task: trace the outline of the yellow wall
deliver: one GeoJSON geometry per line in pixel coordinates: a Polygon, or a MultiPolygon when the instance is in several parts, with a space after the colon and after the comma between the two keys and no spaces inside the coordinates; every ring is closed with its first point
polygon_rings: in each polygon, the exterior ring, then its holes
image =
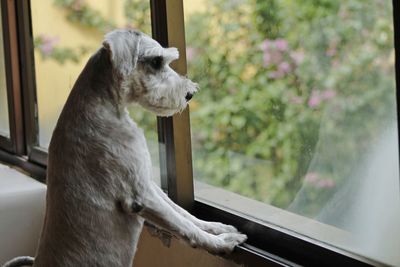
{"type": "MultiPolygon", "coordinates": [[[[36,49],[35,53],[35,62],[37,93],[39,109],[39,120],[41,145],[46,146],[50,138],[54,126],[69,93],[77,77],[90,56],[94,52],[100,47],[103,33],[68,22],[65,18],[67,14],[64,9],[54,5],[54,0],[31,0],[32,18],[32,24],[34,37],[43,35],[60,38],[56,46],[76,48],[80,46],[90,47],[90,52],[82,58],[78,64],[69,61],[63,64],[63,65],[51,59],[43,59],[36,49]]],[[[89,0],[89,4],[108,18],[116,22],[120,26],[124,26],[123,7],[123,0],[89,0]]]]}

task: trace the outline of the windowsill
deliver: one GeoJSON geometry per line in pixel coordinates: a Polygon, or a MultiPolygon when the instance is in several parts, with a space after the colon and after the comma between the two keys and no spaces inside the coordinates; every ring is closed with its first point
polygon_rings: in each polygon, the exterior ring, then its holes
{"type": "Polygon", "coordinates": [[[34,255],[43,221],[45,210],[45,204],[46,186],[26,175],[20,171],[9,167],[0,163],[0,235],[2,240],[0,243],[0,263],[4,262],[16,256],[23,255],[34,255]]]}
{"type": "Polygon", "coordinates": [[[294,213],[289,212],[279,208],[274,207],[220,188],[214,187],[195,180],[195,197],[196,201],[206,204],[235,215],[249,220],[294,237],[330,250],[375,266],[386,266],[370,259],[360,251],[356,251],[355,246],[357,243],[351,233],[343,230],[294,213]]]}

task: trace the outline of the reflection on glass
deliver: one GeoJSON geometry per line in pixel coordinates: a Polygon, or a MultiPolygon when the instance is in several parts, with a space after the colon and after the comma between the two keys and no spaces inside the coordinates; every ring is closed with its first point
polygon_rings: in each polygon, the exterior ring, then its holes
{"type": "MultiPolygon", "coordinates": [[[[7,97],[7,93],[6,74],[4,58],[4,49],[3,42],[4,44],[3,35],[3,29],[1,24],[0,27],[0,135],[2,136],[9,137],[9,119],[7,97]]],[[[0,9],[0,22],[2,21],[1,14],[1,6],[0,9]]]]}
{"type": "MultiPolygon", "coordinates": [[[[35,0],[31,2],[33,31],[35,48],[35,64],[39,119],[39,140],[40,146],[47,148],[55,125],[65,102],[76,79],[89,58],[100,46],[105,33],[117,27],[124,27],[135,28],[147,33],[151,31],[149,2],[145,0],[132,0],[128,1],[120,0],[83,1],[79,0],[69,1],[35,0]]],[[[132,107],[129,112],[140,127],[144,128],[154,165],[154,175],[159,178],[158,157],[158,145],[156,129],[156,117],[148,112],[144,112],[142,108],[132,107]]]]}
{"type": "MultiPolygon", "coordinates": [[[[194,173],[198,181],[227,190],[227,196],[234,196],[230,192],[282,209],[299,218],[307,217],[348,234],[346,241],[312,229],[308,235],[332,244],[389,264],[400,265],[400,242],[393,237],[399,235],[400,211],[397,128],[395,95],[392,2],[388,0],[310,1],[270,0],[266,1],[256,0],[222,1],[202,0],[193,5],[191,1],[185,1],[188,72],[191,79],[199,83],[201,90],[191,102],[191,118],[194,173]]],[[[259,209],[253,216],[272,221],[259,209]]],[[[196,193],[204,192],[204,184],[197,182],[196,193]]],[[[303,228],[292,229],[304,233],[303,228]]],[[[273,223],[285,224],[278,220],[273,223]]]]}

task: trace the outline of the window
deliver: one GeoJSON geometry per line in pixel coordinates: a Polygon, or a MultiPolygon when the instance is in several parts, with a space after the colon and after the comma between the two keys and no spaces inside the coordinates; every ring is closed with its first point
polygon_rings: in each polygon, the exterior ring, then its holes
{"type": "Polygon", "coordinates": [[[198,1],[198,7],[185,0],[188,75],[200,84],[201,90],[191,103],[192,147],[196,197],[258,220],[280,226],[297,233],[389,265],[399,265],[400,242],[392,238],[393,234],[399,235],[400,205],[395,77],[394,66],[393,26],[391,1],[355,1],[337,2],[315,1],[308,3],[293,1],[198,1]]]}
{"type": "Polygon", "coordinates": [[[396,109],[395,60],[392,7],[397,11],[398,7],[387,0],[352,0],[345,3],[262,0],[251,1],[111,0],[91,1],[37,0],[1,1],[2,40],[0,72],[0,159],[23,168],[39,179],[44,179],[48,144],[56,121],[73,83],[89,57],[100,45],[103,34],[116,26],[131,26],[153,35],[162,45],[179,47],[181,58],[172,65],[180,74],[185,74],[200,83],[201,89],[184,112],[170,118],[157,118],[140,108],[131,108],[131,115],[146,132],[155,171],[155,177],[173,200],[202,218],[234,224],[249,236],[249,240],[229,257],[238,262],[258,266],[316,265],[337,266],[399,265],[398,225],[400,215],[398,130],[396,109]]]}

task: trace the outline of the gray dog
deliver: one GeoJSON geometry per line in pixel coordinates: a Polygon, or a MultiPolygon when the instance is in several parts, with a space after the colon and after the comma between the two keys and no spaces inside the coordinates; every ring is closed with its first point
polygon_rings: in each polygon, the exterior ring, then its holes
{"type": "MultiPolygon", "coordinates": [[[[241,234],[233,226],[199,220],[172,202],[168,197],[152,180],[152,170],[150,157],[143,132],[129,116],[126,108],[128,104],[135,102],[159,116],[170,116],[183,110],[197,89],[197,85],[188,79],[177,74],[168,64],[179,58],[177,48],[163,48],[155,41],[143,33],[131,30],[116,30],[106,35],[102,46],[90,59],[75,84],[61,114],[50,143],[47,179],[47,193],[46,216],[34,264],[35,267],[98,266],[131,266],[144,220],[148,221],[197,247],[205,249],[213,253],[230,252],[237,245],[246,240],[246,235],[241,234]]],[[[8,262],[5,266],[18,266],[22,264],[33,263],[33,258],[21,257],[8,262]]]]}

